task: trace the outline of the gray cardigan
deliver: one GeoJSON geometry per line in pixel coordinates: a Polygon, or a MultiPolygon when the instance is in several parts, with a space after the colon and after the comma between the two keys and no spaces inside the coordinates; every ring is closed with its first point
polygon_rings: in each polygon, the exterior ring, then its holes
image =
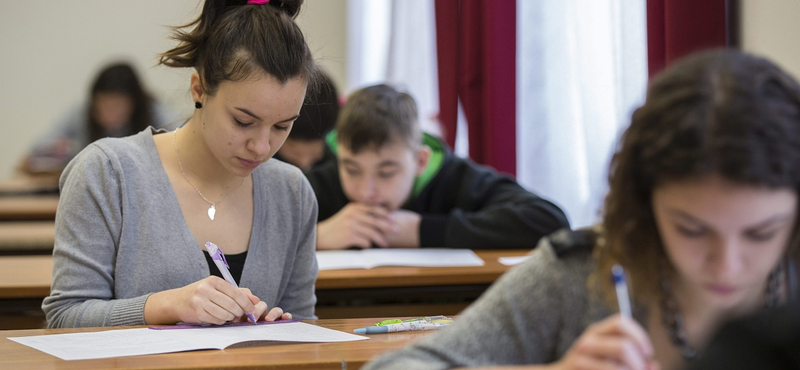
{"type": "Polygon", "coordinates": [[[559,258],[548,238],[543,238],[532,257],[504,275],[451,325],[400,351],[384,355],[367,364],[364,370],[387,369],[445,369],[453,367],[472,367],[498,365],[533,364],[546,364],[560,359],[589,324],[600,320],[613,313],[598,296],[588,294],[587,279],[595,265],[591,256],[591,248],[569,251],[559,258]]]}
{"type": "MultiPolygon", "coordinates": [[[[150,128],[130,137],[99,140],[86,148],[65,169],[60,182],[61,195],[56,216],[53,279],[50,296],[42,304],[50,328],[129,325],[144,325],[144,304],[151,293],[182,287],[209,276],[209,267],[201,250],[183,218],[177,199],[161,163],[153,139],[154,129],[150,128]]],[[[278,306],[300,319],[314,319],[314,285],[318,271],[315,254],[316,199],[308,182],[297,168],[276,160],[270,160],[253,171],[254,217],[248,252],[239,285],[248,288],[271,307],[278,306]]]]}

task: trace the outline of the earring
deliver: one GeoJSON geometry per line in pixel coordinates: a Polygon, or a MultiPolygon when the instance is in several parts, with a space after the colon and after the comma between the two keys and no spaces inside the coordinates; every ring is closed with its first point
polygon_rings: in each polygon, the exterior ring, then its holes
{"type": "Polygon", "coordinates": [[[195,107],[196,109],[200,109],[202,108],[202,104],[199,102],[195,102],[195,107]]]}

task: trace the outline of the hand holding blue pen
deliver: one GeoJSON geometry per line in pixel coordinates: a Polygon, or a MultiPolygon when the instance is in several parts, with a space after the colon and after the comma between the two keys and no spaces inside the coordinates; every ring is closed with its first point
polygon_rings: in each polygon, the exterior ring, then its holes
{"type": "MultiPolygon", "coordinates": [[[[234,279],[231,275],[228,269],[229,268],[224,256],[224,255],[218,246],[211,242],[206,241],[205,245],[209,254],[223,276],[225,280],[238,289],[238,285],[234,279]]],[[[245,315],[255,324],[257,321],[254,315],[246,312],[245,311],[245,315]]]]}

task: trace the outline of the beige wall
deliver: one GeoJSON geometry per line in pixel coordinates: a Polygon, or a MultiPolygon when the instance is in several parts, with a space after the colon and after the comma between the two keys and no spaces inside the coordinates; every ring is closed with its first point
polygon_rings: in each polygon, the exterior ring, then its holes
{"type": "MultiPolygon", "coordinates": [[[[175,44],[167,39],[168,29],[164,26],[181,24],[194,19],[199,12],[201,0],[73,0],[67,1],[45,0],[0,1],[0,178],[11,177],[15,165],[38,136],[45,132],[65,110],[83,100],[94,73],[107,61],[129,57],[139,69],[149,90],[177,110],[188,114],[192,109],[187,90],[189,71],[154,66],[156,54],[175,44]]],[[[744,49],[770,57],[796,76],[800,76],[800,22],[796,21],[800,8],[800,0],[742,0],[742,41],[744,49]]],[[[346,80],[346,14],[347,0],[307,0],[298,20],[316,57],[342,90],[346,80]]]]}
{"type": "MultiPolygon", "coordinates": [[[[191,102],[187,91],[189,71],[155,66],[156,55],[174,45],[168,38],[169,30],[166,26],[183,24],[196,18],[202,6],[202,0],[73,0],[67,1],[45,0],[0,1],[0,179],[12,176],[14,167],[37,137],[45,132],[64,111],[85,99],[89,85],[97,70],[107,62],[123,58],[131,60],[138,69],[148,90],[178,111],[188,114],[191,110],[191,102]]],[[[346,0],[306,0],[298,20],[316,57],[338,85],[343,87],[345,82],[346,28],[346,0]]]]}
{"type": "Polygon", "coordinates": [[[797,78],[800,78],[800,22],[797,21],[800,16],[800,1],[794,0],[742,0],[741,18],[742,38],[742,45],[743,49],[769,58],[776,62],[797,78]]]}

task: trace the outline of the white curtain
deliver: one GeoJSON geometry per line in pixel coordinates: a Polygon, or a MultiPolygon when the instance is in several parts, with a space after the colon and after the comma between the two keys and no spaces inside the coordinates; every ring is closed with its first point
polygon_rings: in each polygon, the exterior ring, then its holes
{"type": "Polygon", "coordinates": [[[620,135],[629,122],[632,111],[643,102],[647,79],[646,26],[645,0],[517,0],[517,178],[523,186],[553,201],[566,212],[573,228],[586,226],[597,222],[603,198],[607,190],[607,173],[609,161],[620,135]]]}
{"type": "Polygon", "coordinates": [[[421,127],[425,131],[438,136],[441,130],[436,118],[439,109],[434,0],[348,0],[348,93],[359,88],[378,83],[388,83],[412,95],[418,106],[421,127]]]}

